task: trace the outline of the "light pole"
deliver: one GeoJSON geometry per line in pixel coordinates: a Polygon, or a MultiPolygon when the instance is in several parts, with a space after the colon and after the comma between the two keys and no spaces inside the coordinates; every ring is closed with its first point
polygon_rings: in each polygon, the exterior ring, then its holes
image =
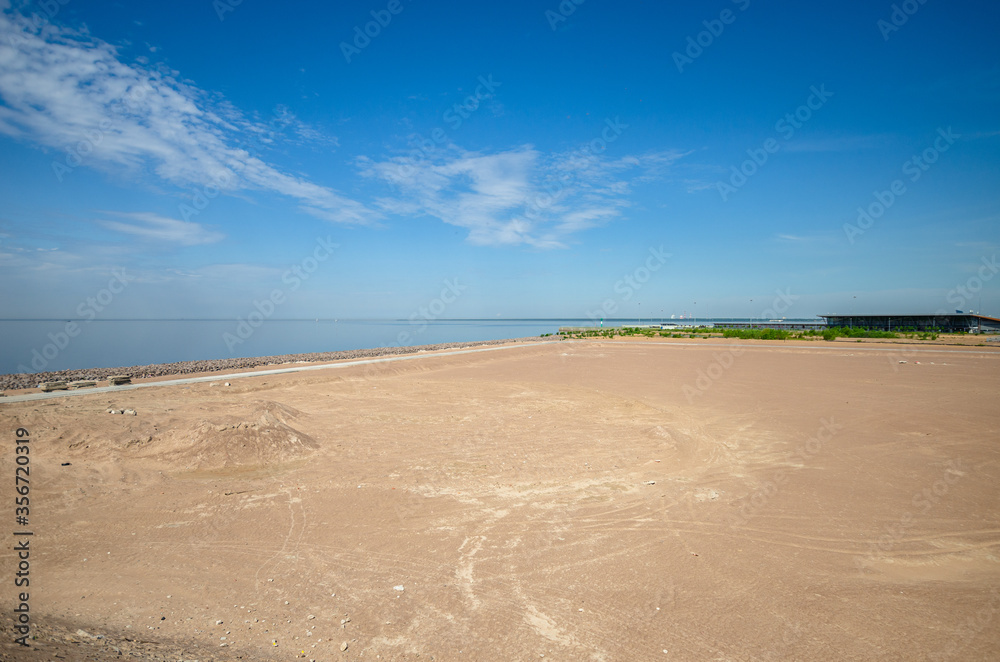
{"type": "Polygon", "coordinates": [[[638,302],[639,311],[639,315],[638,324],[641,328],[641,302],[638,302]]]}
{"type": "MultiPolygon", "coordinates": [[[[751,308],[751,320],[750,327],[751,331],[754,328],[754,324],[753,324],[755,317],[753,313],[752,306],[751,308]]],[[[752,299],[751,299],[750,300],[751,305],[753,301],[752,299]]]]}

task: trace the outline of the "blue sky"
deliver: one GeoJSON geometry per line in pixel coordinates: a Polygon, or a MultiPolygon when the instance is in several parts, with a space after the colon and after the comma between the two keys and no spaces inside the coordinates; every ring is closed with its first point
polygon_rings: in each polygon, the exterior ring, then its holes
{"type": "Polygon", "coordinates": [[[836,312],[929,312],[964,308],[1000,315],[996,262],[1000,219],[1000,5],[984,2],[762,2],[751,0],[680,3],[567,1],[479,3],[408,0],[340,3],[178,2],[97,3],[74,0],[44,4],[0,0],[0,264],[4,317],[72,317],[120,271],[131,280],[99,313],[105,317],[237,317],[278,291],[277,317],[405,317],[439,297],[447,281],[462,285],[440,317],[584,317],[603,308],[615,317],[662,311],[667,315],[803,317],[836,312]],[[317,240],[336,243],[328,258],[316,260],[317,240]]]}

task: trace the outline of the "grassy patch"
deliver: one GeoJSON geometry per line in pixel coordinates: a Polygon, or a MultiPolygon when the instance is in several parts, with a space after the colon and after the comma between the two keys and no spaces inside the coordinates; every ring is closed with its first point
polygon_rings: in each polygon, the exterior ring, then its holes
{"type": "Polygon", "coordinates": [[[822,333],[824,340],[832,341],[839,337],[852,338],[900,338],[899,334],[894,332],[868,329],[856,327],[852,328],[848,327],[833,327],[824,330],[822,333]]]}
{"type": "Polygon", "coordinates": [[[764,328],[762,329],[725,329],[723,332],[723,337],[730,338],[751,339],[772,340],[785,340],[792,335],[788,330],[764,328]]]}

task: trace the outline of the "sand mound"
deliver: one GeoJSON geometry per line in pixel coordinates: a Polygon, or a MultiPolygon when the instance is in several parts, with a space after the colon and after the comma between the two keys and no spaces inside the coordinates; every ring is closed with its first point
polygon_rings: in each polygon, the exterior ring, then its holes
{"type": "Polygon", "coordinates": [[[254,400],[243,405],[214,411],[206,408],[194,413],[194,408],[167,406],[158,412],[156,407],[141,406],[138,415],[108,414],[108,410],[121,412],[121,403],[113,400],[111,407],[95,410],[92,403],[74,408],[51,408],[26,418],[24,423],[41,438],[53,442],[40,445],[38,449],[42,454],[55,453],[60,461],[152,461],[158,469],[205,469],[266,467],[293,461],[315,451],[320,446],[314,438],[298,429],[304,414],[297,409],[269,400],[254,400]]]}
{"type": "Polygon", "coordinates": [[[319,444],[310,436],[293,427],[294,421],[302,415],[299,411],[278,403],[267,401],[253,404],[245,413],[220,419],[203,421],[192,429],[172,432],[163,442],[150,444],[149,450],[159,458],[187,468],[196,469],[266,466],[295,460],[319,448],[319,444]]]}

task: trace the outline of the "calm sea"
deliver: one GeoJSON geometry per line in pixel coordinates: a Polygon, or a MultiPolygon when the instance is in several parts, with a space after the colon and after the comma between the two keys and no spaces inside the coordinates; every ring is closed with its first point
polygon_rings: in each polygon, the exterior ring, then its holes
{"type": "MultiPolygon", "coordinates": [[[[335,351],[367,348],[427,345],[437,343],[516,338],[557,332],[560,326],[594,326],[592,319],[442,320],[416,323],[404,320],[268,320],[255,329],[237,328],[237,321],[228,320],[107,320],[77,321],[69,329],[67,320],[30,320],[0,321],[0,374],[103,367],[121,367],[183,361],[335,351]]],[[[605,320],[605,326],[636,324],[638,320],[605,320]]]]}
{"type": "Polygon", "coordinates": [[[237,321],[207,320],[180,320],[160,321],[108,320],[78,321],[67,329],[68,321],[0,321],[0,374],[103,367],[119,367],[183,361],[334,351],[392,346],[412,346],[451,342],[513,338],[555,333],[560,326],[585,324],[590,320],[441,320],[416,324],[403,320],[281,320],[271,319],[256,328],[237,328],[237,321]]]}

